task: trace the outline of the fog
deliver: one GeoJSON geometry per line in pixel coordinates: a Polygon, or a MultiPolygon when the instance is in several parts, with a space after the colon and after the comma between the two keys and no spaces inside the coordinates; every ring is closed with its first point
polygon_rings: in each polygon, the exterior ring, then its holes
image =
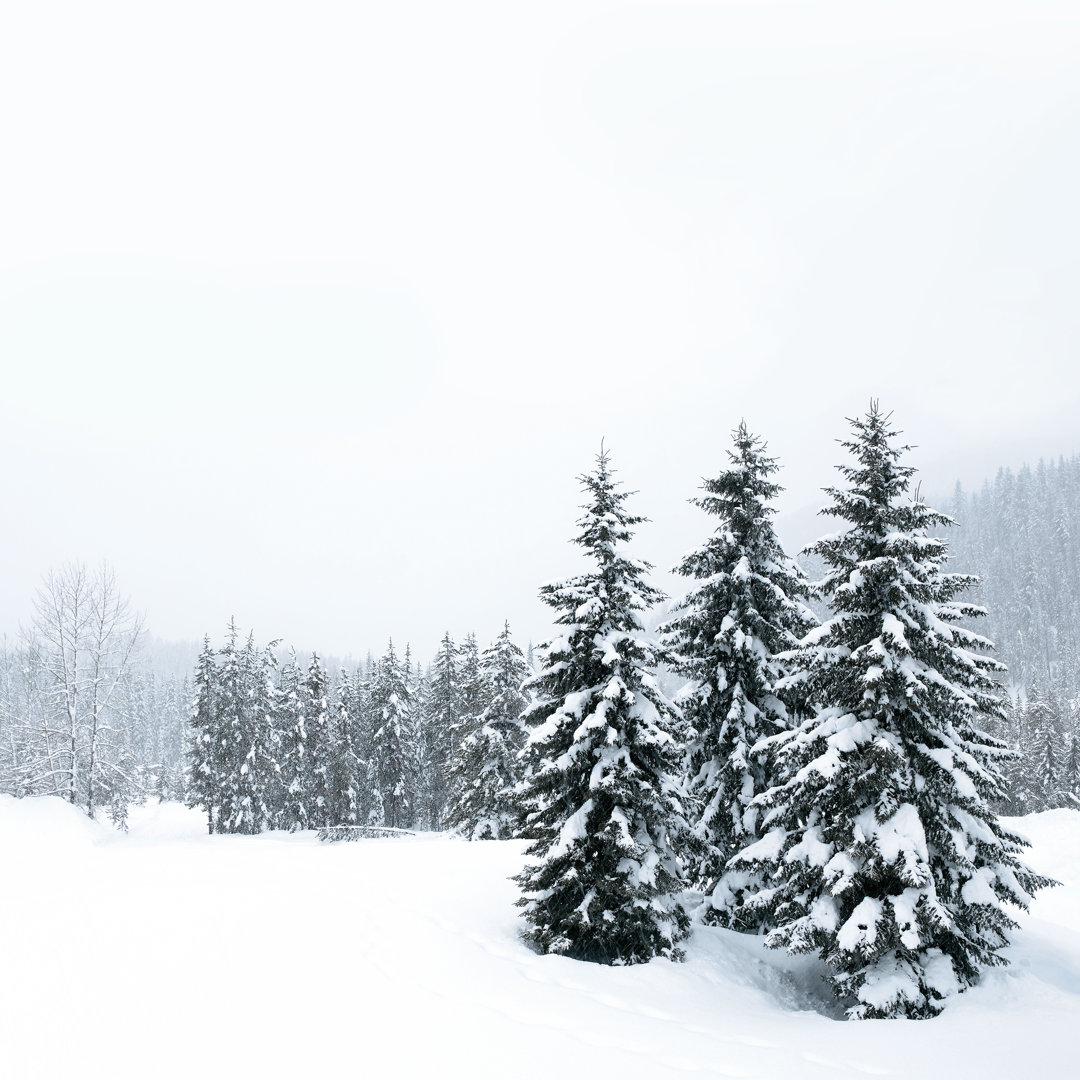
{"type": "Polygon", "coordinates": [[[1077,376],[1079,8],[1068,4],[307,4],[218,3],[21,5],[0,42],[0,131],[7,165],[0,176],[0,445],[4,458],[0,631],[14,634],[50,566],[106,558],[159,638],[221,637],[226,621],[340,656],[381,649],[389,634],[427,656],[445,629],[490,640],[508,617],[522,638],[542,639],[548,624],[536,586],[574,570],[578,484],[604,439],[647,524],[634,549],[663,571],[704,538],[710,522],[686,503],[702,477],[724,468],[730,431],[743,416],[783,464],[782,532],[793,547],[812,539],[820,486],[833,482],[849,418],[878,397],[907,435],[926,493],[978,485],[1001,466],[1077,452],[1077,376]]]}

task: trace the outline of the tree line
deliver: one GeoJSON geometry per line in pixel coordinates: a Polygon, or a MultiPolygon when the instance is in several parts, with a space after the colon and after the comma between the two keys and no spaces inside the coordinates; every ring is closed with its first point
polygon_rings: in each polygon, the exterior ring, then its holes
{"type": "Polygon", "coordinates": [[[1010,680],[1020,688],[1053,687],[1062,699],[1077,699],[1080,691],[1080,454],[1014,470],[1003,468],[977,492],[965,492],[958,484],[947,510],[956,523],[946,534],[955,567],[979,575],[980,581],[972,590],[973,599],[987,608],[986,629],[1010,671],[1010,680]]]}
{"type": "Polygon", "coordinates": [[[274,642],[259,648],[251,635],[242,644],[234,622],[221,649],[214,650],[207,637],[197,663],[188,753],[186,799],[207,812],[209,832],[257,833],[267,829],[306,829],[358,824],[407,829],[459,829],[472,838],[505,839],[519,826],[514,801],[518,755],[524,743],[522,686],[528,674],[526,659],[507,625],[492,645],[481,652],[472,633],[459,648],[447,631],[426,674],[412,660],[409,647],[400,658],[391,640],[380,660],[370,662],[366,672],[341,670],[333,681],[316,653],[305,668],[293,653],[280,665],[274,642]]]}

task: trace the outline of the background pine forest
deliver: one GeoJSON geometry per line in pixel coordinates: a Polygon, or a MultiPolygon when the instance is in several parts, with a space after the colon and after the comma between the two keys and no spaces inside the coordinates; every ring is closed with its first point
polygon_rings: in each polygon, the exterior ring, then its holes
{"type": "MultiPolygon", "coordinates": [[[[532,669],[531,649],[515,643],[508,627],[489,639],[445,637],[434,656],[419,656],[391,644],[380,654],[352,664],[292,655],[280,642],[258,643],[231,625],[193,661],[194,648],[150,639],[121,598],[110,575],[71,567],[46,579],[34,615],[18,638],[0,646],[0,791],[17,796],[56,794],[123,825],[129,802],[148,797],[210,801],[216,830],[315,827],[342,822],[420,828],[457,827],[472,835],[507,836],[515,829],[513,805],[496,805],[525,735],[517,719],[528,703],[517,688],[532,669]],[[198,741],[212,712],[229,715],[229,736],[215,761],[198,741]]],[[[950,569],[980,576],[973,599],[989,613],[973,627],[996,644],[998,658],[1006,663],[1006,721],[996,734],[1018,752],[1007,772],[1007,799],[997,810],[1015,814],[1080,804],[1080,455],[1017,470],[1003,469],[977,493],[956,488],[951,498],[933,501],[959,524],[949,532],[950,569]]]]}

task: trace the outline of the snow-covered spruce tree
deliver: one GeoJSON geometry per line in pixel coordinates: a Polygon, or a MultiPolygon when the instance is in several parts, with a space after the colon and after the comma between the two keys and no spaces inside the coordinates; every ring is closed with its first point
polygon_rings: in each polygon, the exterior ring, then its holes
{"type": "Polygon", "coordinates": [[[453,739],[458,726],[461,709],[461,697],[458,672],[460,651],[446,630],[433,665],[423,717],[421,753],[424,767],[424,809],[432,830],[444,828],[450,788],[449,770],[455,751],[453,739]]]}
{"type": "MultiPolygon", "coordinates": [[[[274,650],[278,642],[271,642],[261,651],[256,647],[253,634],[249,634],[245,647],[239,655],[238,686],[233,688],[230,738],[232,771],[229,776],[226,799],[231,809],[231,832],[254,834],[274,826],[274,809],[280,801],[280,735],[275,724],[276,706],[275,702],[277,662],[274,650]]],[[[223,665],[223,676],[228,677],[228,669],[223,665]]]]}
{"type": "Polygon", "coordinates": [[[452,768],[452,783],[461,793],[451,815],[451,824],[472,840],[509,838],[516,832],[519,822],[518,800],[514,790],[520,776],[518,756],[525,742],[525,729],[520,718],[527,701],[520,689],[528,674],[524,655],[512,639],[508,621],[495,644],[483,652],[479,662],[480,675],[486,685],[484,695],[490,702],[479,716],[473,730],[459,746],[452,768]]]}
{"type": "Polygon", "coordinates": [[[219,692],[219,676],[214,653],[207,635],[197,661],[195,681],[195,695],[190,718],[191,732],[187,746],[189,777],[186,800],[189,807],[201,807],[207,812],[208,833],[215,832],[215,819],[220,810],[221,801],[220,782],[220,764],[222,737],[219,692]]]}
{"type": "Polygon", "coordinates": [[[415,736],[411,719],[411,702],[406,680],[406,673],[398,661],[391,641],[379,665],[372,691],[373,720],[375,727],[372,743],[371,773],[382,815],[381,825],[409,829],[417,819],[417,780],[415,736]]]}
{"type": "Polygon", "coordinates": [[[277,709],[276,725],[281,737],[281,765],[282,790],[276,817],[276,827],[291,830],[301,830],[313,827],[310,810],[310,793],[312,786],[312,767],[309,743],[307,697],[304,691],[304,677],[294,649],[290,649],[289,659],[281,669],[276,695],[277,709]]]}
{"type": "Polygon", "coordinates": [[[332,797],[330,776],[332,756],[328,676],[317,654],[313,653],[301,690],[306,718],[306,725],[309,772],[309,786],[307,798],[310,827],[319,828],[332,824],[332,797]]]}
{"type": "Polygon", "coordinates": [[[483,670],[481,654],[474,632],[469,632],[461,648],[458,674],[460,691],[460,714],[458,724],[454,733],[453,744],[455,752],[460,743],[475,730],[479,718],[489,703],[490,685],[483,670]]]}
{"type": "Polygon", "coordinates": [[[361,796],[360,791],[362,767],[358,752],[360,738],[361,694],[359,677],[343,669],[339,673],[335,706],[331,712],[329,780],[330,803],[329,824],[359,824],[361,816],[361,796]]]}
{"type": "Polygon", "coordinates": [[[714,533],[701,548],[685,557],[676,571],[696,583],[664,628],[667,647],[675,655],[677,671],[692,682],[681,698],[684,719],[694,733],[687,749],[694,837],[689,879],[709,895],[705,919],[746,930],[757,926],[740,908],[746,870],[725,870],[730,857],[758,839],[759,808],[752,800],[773,785],[766,753],[754,747],[762,739],[788,727],[788,710],[775,688],[783,672],[776,654],[792,649],[817,621],[802,601],[808,589],[800,567],[784,553],[772,526],[773,501],[782,488],[771,479],[777,470],[775,459],[766,455],[765,444],[741,423],[734,433],[729,468],[714,479],[703,481],[704,496],[690,501],[719,520],[714,533]]]}
{"type": "Polygon", "coordinates": [[[997,813],[1009,816],[1018,816],[1029,812],[1028,771],[1025,766],[1025,759],[1022,751],[1024,702],[1003,687],[999,689],[998,713],[988,717],[985,728],[1008,748],[1009,752],[999,764],[1001,792],[991,805],[997,813]]]}
{"type": "Polygon", "coordinates": [[[681,752],[671,734],[669,706],[649,673],[657,654],[643,632],[641,617],[663,595],[644,580],[648,566],[621,553],[641,519],[624,509],[627,495],[613,479],[608,454],[601,449],[595,472],[580,478],[589,496],[576,541],[595,565],[589,572],[541,588],[541,599],[556,611],[562,634],[547,645],[544,666],[530,685],[538,699],[526,719],[532,730],[527,749],[533,763],[520,793],[527,811],[528,853],[535,860],[516,878],[524,891],[519,903],[530,926],[525,937],[541,951],[607,964],[642,963],[657,955],[679,957],[678,943],[688,931],[688,919],[675,895],[681,885],[681,869],[672,838],[686,826],[670,777],[681,752]]]}
{"type": "Polygon", "coordinates": [[[433,784],[445,784],[445,775],[437,776],[428,756],[428,736],[430,729],[428,717],[430,706],[430,682],[424,672],[420,662],[416,660],[411,669],[411,674],[407,684],[412,700],[412,722],[415,762],[417,773],[417,810],[415,824],[417,828],[435,830],[436,816],[431,812],[434,799],[432,790],[433,784]]]}
{"type": "Polygon", "coordinates": [[[360,823],[377,826],[384,824],[384,810],[378,779],[378,764],[375,757],[375,736],[382,722],[376,704],[376,689],[379,684],[379,666],[369,652],[366,664],[366,676],[360,680],[359,709],[360,716],[359,739],[359,754],[361,769],[361,788],[360,823]]]}
{"type": "Polygon", "coordinates": [[[1058,699],[1052,688],[1044,693],[1037,683],[1028,690],[1027,701],[1022,705],[1021,736],[1019,743],[1021,761],[1017,783],[1026,812],[1036,812],[1063,807],[1070,804],[1065,776],[1066,753],[1064,729],[1065,725],[1058,699]]]}
{"type": "Polygon", "coordinates": [[[928,1017],[940,1012],[945,995],[973,984],[984,967],[1006,963],[1000,952],[1015,924],[1002,904],[1025,907],[1034,891],[1048,884],[1018,860],[1025,841],[1003,828],[987,804],[1001,794],[997,766],[1005,748],[982,730],[983,716],[999,708],[991,675],[1002,666],[981,652],[990,643],[957,624],[983,610],[953,598],[975,583],[970,575],[945,574],[946,544],[927,533],[951,522],[918,499],[905,498],[914,469],[897,463],[906,447],[893,447],[894,432],[875,402],[865,418],[852,421],[854,436],[843,444],[856,460],[839,468],[849,487],[825,489],[832,502],[822,511],[850,524],[845,531],[823,538],[810,548],[826,562],[828,574],[816,587],[833,605],[834,615],[806,637],[791,657],[798,671],[786,680],[819,708],[795,730],[774,736],[782,782],[758,800],[766,812],[762,839],[736,857],[737,863],[772,878],[749,902],[766,911],[774,926],[767,944],[794,952],[818,951],[828,965],[834,990],[851,1018],[928,1017]]]}
{"type": "Polygon", "coordinates": [[[1074,809],[1080,808],[1080,733],[1074,728],[1069,735],[1068,744],[1063,770],[1063,785],[1065,793],[1065,805],[1074,809]]]}

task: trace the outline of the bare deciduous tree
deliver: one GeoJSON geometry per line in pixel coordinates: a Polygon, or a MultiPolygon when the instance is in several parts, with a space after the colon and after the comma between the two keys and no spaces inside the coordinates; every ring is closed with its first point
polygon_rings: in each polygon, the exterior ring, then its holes
{"type": "Polygon", "coordinates": [[[90,817],[103,802],[112,801],[128,786],[121,759],[122,745],[110,720],[118,689],[130,671],[143,629],[143,618],[131,611],[128,600],[120,594],[112,568],[106,562],[92,575],[83,564],[72,563],[48,574],[36,596],[34,621],[28,635],[28,655],[36,668],[44,694],[40,739],[41,769],[33,779],[38,790],[47,785],[74,804],[82,804],[90,817]]]}

